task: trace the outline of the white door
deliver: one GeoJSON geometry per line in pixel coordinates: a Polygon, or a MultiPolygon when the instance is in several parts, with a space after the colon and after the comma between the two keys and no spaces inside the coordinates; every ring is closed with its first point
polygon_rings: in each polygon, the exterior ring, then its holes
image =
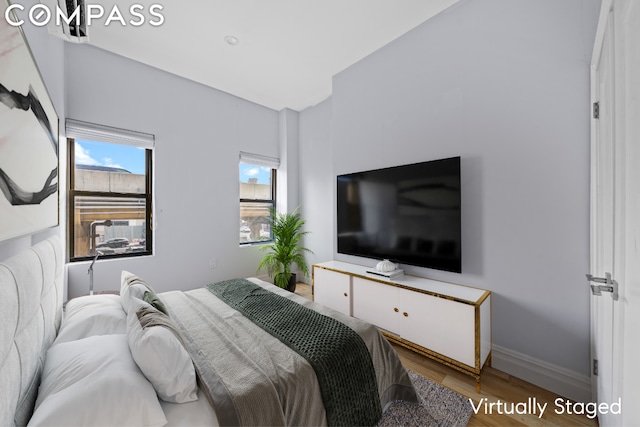
{"type": "Polygon", "coordinates": [[[476,334],[475,307],[471,305],[465,304],[434,296],[400,289],[398,301],[401,313],[400,331],[403,338],[455,360],[463,363],[471,367],[475,367],[475,338],[476,334]]]}
{"type": "Polygon", "coordinates": [[[614,347],[614,362],[620,369],[613,369],[617,379],[614,383],[615,390],[622,398],[622,414],[617,421],[624,426],[640,426],[640,224],[640,2],[636,0],[615,0],[614,5],[615,63],[616,123],[615,128],[616,136],[617,158],[616,225],[615,267],[621,286],[619,312],[621,329],[616,333],[619,337],[618,346],[614,347]]]}
{"type": "Polygon", "coordinates": [[[313,274],[314,288],[314,301],[328,307],[347,315],[351,315],[351,291],[350,276],[348,275],[320,268],[314,268],[313,274]]]}
{"type": "Polygon", "coordinates": [[[372,324],[396,335],[400,335],[399,323],[400,310],[398,304],[398,288],[381,283],[356,277],[353,277],[353,316],[372,324]]]}
{"type": "MultiPolygon", "coordinates": [[[[604,0],[592,61],[592,99],[599,104],[599,118],[593,120],[592,136],[591,195],[591,274],[604,279],[609,272],[618,285],[618,299],[614,300],[612,291],[592,296],[592,355],[598,362],[598,373],[594,378],[594,391],[599,404],[613,405],[614,413],[603,411],[599,414],[600,426],[640,425],[640,417],[638,383],[640,372],[637,361],[640,356],[638,334],[640,322],[640,263],[638,243],[640,239],[640,176],[639,170],[640,120],[640,11],[637,0],[604,0]]],[[[611,284],[594,282],[593,286],[610,286],[611,284]]]]}
{"type": "MultiPolygon", "coordinates": [[[[613,28],[612,17],[609,12],[606,27],[604,31],[599,60],[595,70],[595,96],[598,112],[594,103],[594,120],[595,134],[592,146],[591,187],[591,274],[600,278],[606,278],[608,273],[617,281],[616,271],[614,271],[614,254],[615,238],[614,221],[615,185],[614,174],[615,168],[614,107],[614,85],[613,28]]],[[[618,304],[613,297],[613,293],[600,292],[601,296],[592,293],[591,301],[592,327],[593,388],[598,402],[609,404],[614,401],[614,385],[613,381],[614,355],[615,312],[618,304]]],[[[600,418],[601,425],[615,425],[612,421],[607,419],[609,414],[602,414],[600,418]]],[[[596,281],[593,286],[601,286],[596,281]]]]}

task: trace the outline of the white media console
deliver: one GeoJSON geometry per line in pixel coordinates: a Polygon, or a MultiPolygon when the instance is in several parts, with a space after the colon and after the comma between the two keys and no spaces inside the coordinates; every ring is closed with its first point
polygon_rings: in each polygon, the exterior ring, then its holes
{"type": "Polygon", "coordinates": [[[366,267],[340,261],[330,261],[312,265],[313,294],[315,301],[345,314],[359,318],[377,326],[389,340],[454,368],[475,378],[478,391],[480,391],[480,377],[483,367],[490,362],[491,350],[491,291],[407,275],[392,279],[368,273],[366,267]]]}

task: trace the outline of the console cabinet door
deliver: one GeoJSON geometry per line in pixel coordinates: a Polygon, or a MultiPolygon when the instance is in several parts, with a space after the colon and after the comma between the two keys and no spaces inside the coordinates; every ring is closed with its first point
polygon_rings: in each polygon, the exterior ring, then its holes
{"type": "Polygon", "coordinates": [[[374,281],[362,279],[358,277],[353,277],[353,316],[365,321],[394,334],[399,335],[399,311],[397,299],[398,288],[374,281]]]}
{"type": "Polygon", "coordinates": [[[351,315],[351,276],[344,274],[320,268],[314,268],[314,301],[347,315],[351,315]]]}
{"type": "Polygon", "coordinates": [[[398,296],[402,326],[400,330],[402,338],[439,353],[443,355],[472,367],[475,367],[475,312],[473,306],[421,293],[399,289],[398,296]]]}

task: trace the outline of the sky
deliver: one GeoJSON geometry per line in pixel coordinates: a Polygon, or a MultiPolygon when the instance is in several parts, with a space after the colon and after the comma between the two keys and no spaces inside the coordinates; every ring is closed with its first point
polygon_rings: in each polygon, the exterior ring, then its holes
{"type": "MultiPolygon", "coordinates": [[[[75,155],[76,164],[98,165],[116,167],[124,169],[135,174],[145,174],[145,157],[144,150],[138,147],[82,140],[76,140],[75,155]]],[[[240,182],[248,182],[250,178],[258,178],[258,183],[263,184],[270,184],[270,168],[260,166],[250,165],[242,163],[240,166],[240,182]]]]}
{"type": "Polygon", "coordinates": [[[96,165],[116,167],[124,169],[135,174],[145,174],[145,153],[144,149],[130,146],[81,140],[76,140],[75,153],[75,160],[77,164],[96,165]]]}
{"type": "Polygon", "coordinates": [[[258,184],[269,184],[270,182],[271,169],[267,167],[258,166],[241,163],[240,166],[240,182],[248,182],[249,178],[258,178],[258,184]]]}

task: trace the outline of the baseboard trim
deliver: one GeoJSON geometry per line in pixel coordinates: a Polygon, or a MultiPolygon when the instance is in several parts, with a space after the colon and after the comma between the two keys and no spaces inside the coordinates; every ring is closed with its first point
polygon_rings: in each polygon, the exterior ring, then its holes
{"type": "Polygon", "coordinates": [[[492,367],[543,388],[559,395],[573,400],[577,402],[590,402],[592,398],[590,377],[575,372],[570,370],[535,358],[501,346],[492,344],[492,367]]]}

